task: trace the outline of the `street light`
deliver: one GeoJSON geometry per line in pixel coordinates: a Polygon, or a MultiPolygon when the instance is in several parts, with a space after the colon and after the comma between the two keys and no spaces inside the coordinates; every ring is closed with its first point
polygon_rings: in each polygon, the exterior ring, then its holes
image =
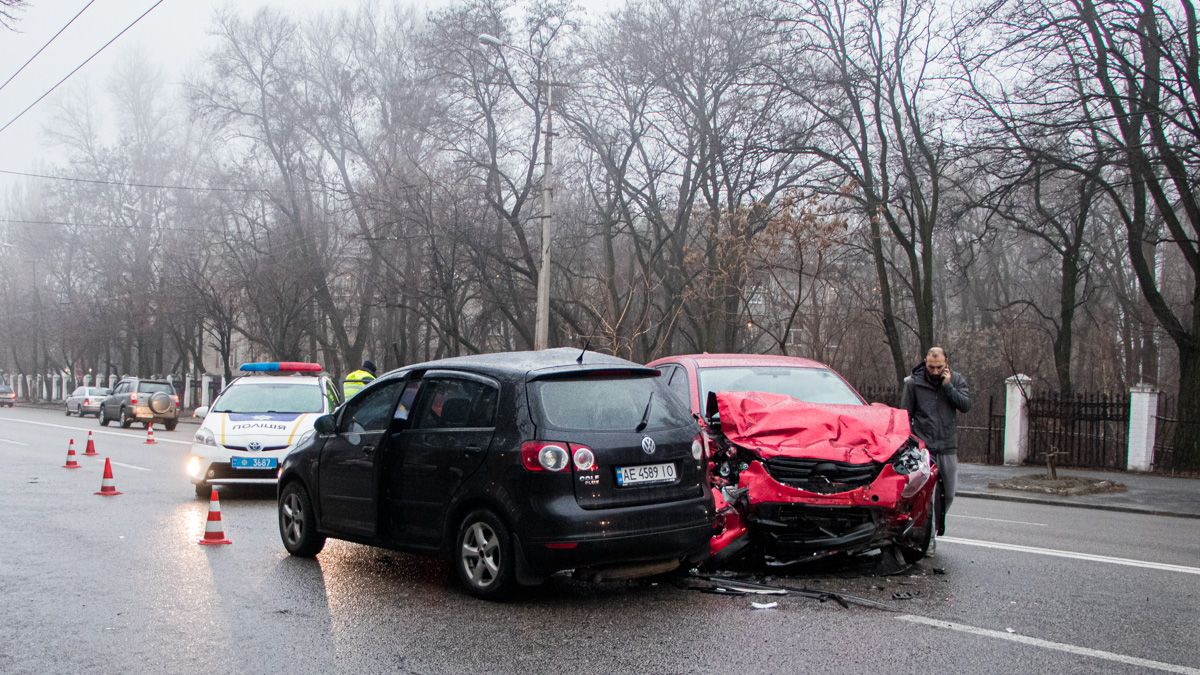
{"type": "Polygon", "coordinates": [[[553,171],[552,154],[553,126],[553,71],[548,61],[521,48],[506,44],[497,37],[489,34],[480,34],[478,38],[481,45],[494,48],[498,50],[508,49],[528,57],[543,67],[547,76],[546,84],[547,88],[546,122],[544,152],[542,238],[541,263],[538,275],[534,349],[539,350],[548,348],[550,306],[549,305],[551,257],[550,244],[553,228],[553,171]]]}

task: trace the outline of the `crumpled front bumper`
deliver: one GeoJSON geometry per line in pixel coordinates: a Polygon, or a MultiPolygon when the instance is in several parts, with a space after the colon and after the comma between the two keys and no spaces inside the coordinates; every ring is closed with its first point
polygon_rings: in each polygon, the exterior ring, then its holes
{"type": "Polygon", "coordinates": [[[737,489],[714,490],[717,508],[716,529],[710,543],[711,562],[719,564],[751,545],[760,550],[768,563],[788,564],[839,553],[855,553],[895,542],[926,521],[937,479],[937,468],[935,464],[911,474],[899,474],[887,464],[869,485],[844,492],[826,494],[790,487],[775,480],[758,460],[739,473],[737,489]]]}

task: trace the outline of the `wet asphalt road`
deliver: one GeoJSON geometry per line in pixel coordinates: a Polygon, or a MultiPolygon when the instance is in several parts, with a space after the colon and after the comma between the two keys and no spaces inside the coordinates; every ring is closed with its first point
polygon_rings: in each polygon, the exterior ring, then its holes
{"type": "Polygon", "coordinates": [[[838,606],[793,596],[778,598],[728,597],[645,583],[585,584],[561,577],[509,604],[477,602],[454,587],[443,561],[332,541],[315,561],[289,558],[278,539],[272,491],[223,491],[223,518],[232,546],[199,547],[208,503],[195,498],[183,471],[193,425],[169,433],[155,429],[158,445],[143,445],[144,430],[125,431],[41,409],[0,409],[0,673],[163,672],[468,672],[864,672],[1114,672],[1200,672],[1200,521],[960,498],[935,558],[896,577],[876,577],[857,571],[790,577],[785,583],[850,593],[885,603],[896,611],[838,606]],[[119,497],[97,497],[103,459],[81,458],[82,470],[61,469],[69,437],[81,452],[89,428],[102,454],[112,457],[119,497]],[[779,601],[775,610],[752,610],[753,601],[779,601]]]}

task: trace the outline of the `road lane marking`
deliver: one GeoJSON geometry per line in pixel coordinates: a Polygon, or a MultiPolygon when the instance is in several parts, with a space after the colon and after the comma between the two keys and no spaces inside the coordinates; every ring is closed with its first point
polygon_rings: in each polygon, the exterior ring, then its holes
{"type": "Polygon", "coordinates": [[[1189,574],[1200,575],[1200,567],[1195,567],[1139,560],[1060,550],[953,537],[937,537],[938,543],[958,544],[1042,555],[1088,561],[1136,567],[1189,574]]]}
{"type": "Polygon", "coordinates": [[[30,444],[17,441],[6,439],[0,439],[0,442],[7,443],[20,446],[27,446],[30,444]]]}
{"type": "Polygon", "coordinates": [[[1004,640],[1016,643],[1145,668],[1187,675],[1200,675],[1200,669],[1151,660],[1127,655],[1041,639],[1004,631],[988,629],[915,615],[900,615],[898,620],[970,634],[1004,640]]]}
{"type": "Polygon", "coordinates": [[[984,517],[973,516],[958,514],[946,514],[951,518],[962,518],[1007,523],[1028,525],[1045,527],[1049,525],[1041,523],[1022,521],[1001,519],[984,517]]]}
{"type": "Polygon", "coordinates": [[[116,461],[111,461],[112,464],[115,465],[131,469],[148,472],[152,471],[151,469],[134,465],[116,461]]]}
{"type": "MultiPolygon", "coordinates": [[[[92,431],[94,434],[116,436],[136,439],[145,437],[143,436],[131,433],[112,431],[103,429],[91,429],[50,423],[40,422],[18,418],[3,417],[0,421],[10,421],[40,426],[84,432],[92,431]]],[[[170,443],[191,446],[191,442],[165,438],[157,438],[157,443],[170,443]]]]}

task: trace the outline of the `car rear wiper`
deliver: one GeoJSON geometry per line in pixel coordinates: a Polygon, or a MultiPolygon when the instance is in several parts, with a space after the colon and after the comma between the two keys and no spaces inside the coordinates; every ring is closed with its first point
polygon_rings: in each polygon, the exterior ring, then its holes
{"type": "Polygon", "coordinates": [[[635,431],[640,432],[644,430],[648,423],[648,418],[655,391],[651,392],[639,423],[635,429],[635,431]]]}

